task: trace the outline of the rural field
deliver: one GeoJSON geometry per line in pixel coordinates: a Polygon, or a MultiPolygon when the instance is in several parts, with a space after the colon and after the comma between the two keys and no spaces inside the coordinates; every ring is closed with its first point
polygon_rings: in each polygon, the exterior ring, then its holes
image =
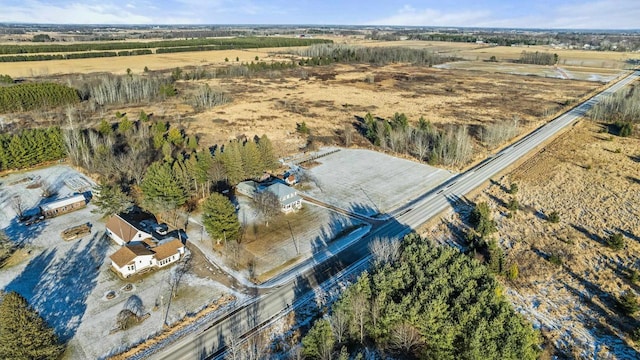
{"type": "MultiPolygon", "coordinates": [[[[187,129],[198,132],[205,144],[223,143],[240,135],[265,134],[280,145],[283,154],[296,152],[307,140],[295,132],[297,123],[305,122],[313,135],[340,145],[339,135],[345,124],[356,123],[356,116],[362,117],[368,112],[382,118],[391,118],[395,112],[405,113],[411,122],[415,123],[421,115],[434,124],[469,124],[472,135],[481,126],[500,120],[520,119],[523,130],[540,125],[545,117],[555,113],[563,104],[567,104],[597,88],[601,84],[585,81],[564,81],[557,79],[419,67],[397,64],[385,66],[353,65],[338,65],[315,68],[302,68],[276,73],[269,77],[258,77],[251,79],[217,79],[206,81],[212,86],[227,92],[234,98],[232,102],[198,114],[184,115],[182,122],[187,129]]],[[[164,103],[165,112],[170,114],[173,105],[164,103]]],[[[476,148],[478,157],[484,153],[476,148]]],[[[191,83],[181,84],[188,88],[191,83]]]]}
{"type": "MultiPolygon", "coordinates": [[[[519,277],[512,281],[504,281],[508,297],[520,312],[533,322],[535,327],[540,328],[548,342],[560,353],[573,358],[613,358],[624,359],[637,358],[639,346],[630,339],[629,332],[637,327],[638,317],[621,315],[616,301],[625,291],[638,289],[637,284],[630,280],[631,273],[638,270],[640,247],[640,194],[639,164],[640,148],[637,139],[616,137],[602,132],[602,125],[583,119],[579,124],[559,137],[537,154],[469,199],[473,202],[487,201],[492,209],[498,228],[498,239],[505,252],[505,269],[515,263],[519,268],[519,277]],[[622,233],[627,248],[616,252],[604,245],[607,238],[614,233],[622,233]],[[509,218],[507,204],[514,196],[522,208],[509,218]],[[514,182],[519,189],[516,195],[509,195],[505,190],[514,182]],[[559,223],[548,222],[547,217],[555,210],[559,215],[559,223]],[[559,257],[561,265],[556,265],[548,260],[553,254],[559,257]]],[[[459,216],[454,214],[436,226],[425,230],[426,235],[441,242],[468,227],[463,220],[470,209],[461,207],[459,216]]]]}

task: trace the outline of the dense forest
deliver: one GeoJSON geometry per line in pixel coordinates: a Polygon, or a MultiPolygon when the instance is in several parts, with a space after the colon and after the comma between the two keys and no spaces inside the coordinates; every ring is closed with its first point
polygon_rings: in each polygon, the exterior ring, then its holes
{"type": "Polygon", "coordinates": [[[0,87],[0,113],[6,113],[32,110],[45,107],[51,108],[63,105],[74,104],[79,102],[80,98],[77,90],[67,86],[54,83],[44,82],[46,83],[24,83],[0,87]]]}
{"type": "Polygon", "coordinates": [[[60,128],[55,127],[46,129],[26,129],[12,135],[4,133],[0,133],[0,171],[11,169],[20,169],[36,165],[43,162],[61,159],[66,153],[62,134],[60,128]]]}
{"type": "Polygon", "coordinates": [[[399,47],[365,47],[345,45],[321,44],[317,44],[295,51],[296,54],[308,58],[300,61],[300,65],[327,65],[333,63],[368,63],[382,65],[393,63],[411,63],[417,65],[426,65],[430,66],[454,60],[450,57],[445,57],[428,50],[399,47]]]}
{"type": "MultiPolygon", "coordinates": [[[[540,337],[522,316],[516,313],[504,296],[502,288],[484,265],[452,248],[435,246],[415,234],[409,234],[401,243],[399,251],[374,251],[374,267],[370,273],[365,273],[341,295],[339,300],[333,305],[331,314],[315,322],[302,341],[303,353],[307,358],[320,359],[331,359],[339,348],[343,348],[343,355],[347,348],[358,354],[365,348],[375,348],[381,357],[427,359],[536,359],[540,353],[540,337]]],[[[392,249],[398,246],[398,240],[390,240],[385,246],[392,249]]]]}

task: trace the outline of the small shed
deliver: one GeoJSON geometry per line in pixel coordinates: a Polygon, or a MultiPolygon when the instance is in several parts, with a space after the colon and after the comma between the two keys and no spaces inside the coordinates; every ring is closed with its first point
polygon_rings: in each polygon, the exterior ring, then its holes
{"type": "Polygon", "coordinates": [[[83,194],[77,194],[48,203],[40,206],[40,211],[46,218],[50,218],[83,208],[86,206],[86,199],[83,194]]]}

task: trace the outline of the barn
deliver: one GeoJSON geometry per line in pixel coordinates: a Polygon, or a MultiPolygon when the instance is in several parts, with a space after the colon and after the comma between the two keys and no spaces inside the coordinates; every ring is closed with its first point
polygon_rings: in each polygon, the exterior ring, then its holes
{"type": "Polygon", "coordinates": [[[83,194],[78,194],[56,200],[40,206],[41,214],[45,216],[45,218],[50,218],[83,208],[86,206],[86,200],[83,194]]]}

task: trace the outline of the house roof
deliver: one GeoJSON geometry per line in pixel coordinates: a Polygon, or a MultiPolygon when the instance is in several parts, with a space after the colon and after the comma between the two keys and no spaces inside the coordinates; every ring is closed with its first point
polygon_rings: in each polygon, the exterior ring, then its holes
{"type": "Polygon", "coordinates": [[[162,260],[178,253],[178,249],[182,248],[184,246],[179,239],[174,239],[170,241],[162,244],[152,249],[156,255],[156,260],[162,260]]]}
{"type": "Polygon", "coordinates": [[[72,196],[66,197],[40,206],[41,210],[45,212],[73,204],[81,202],[87,202],[83,194],[78,194],[72,196]]]}
{"type": "Polygon", "coordinates": [[[257,183],[253,181],[244,181],[240,183],[236,186],[236,190],[242,194],[251,197],[253,196],[257,189],[257,183]]]}
{"type": "Polygon", "coordinates": [[[120,249],[110,256],[110,258],[118,267],[122,267],[128,264],[134,260],[137,256],[153,255],[154,253],[141,244],[137,244],[133,245],[126,245],[120,248],[120,249]]]}
{"type": "MultiPolygon", "coordinates": [[[[134,239],[135,236],[140,230],[124,219],[118,215],[114,215],[106,222],[106,228],[127,243],[134,239]]],[[[152,235],[147,234],[149,238],[152,235]]]]}
{"type": "Polygon", "coordinates": [[[289,195],[296,195],[296,190],[288,186],[281,183],[275,183],[267,188],[267,191],[269,191],[275,194],[278,198],[278,199],[282,199],[288,196],[289,195]]]}

